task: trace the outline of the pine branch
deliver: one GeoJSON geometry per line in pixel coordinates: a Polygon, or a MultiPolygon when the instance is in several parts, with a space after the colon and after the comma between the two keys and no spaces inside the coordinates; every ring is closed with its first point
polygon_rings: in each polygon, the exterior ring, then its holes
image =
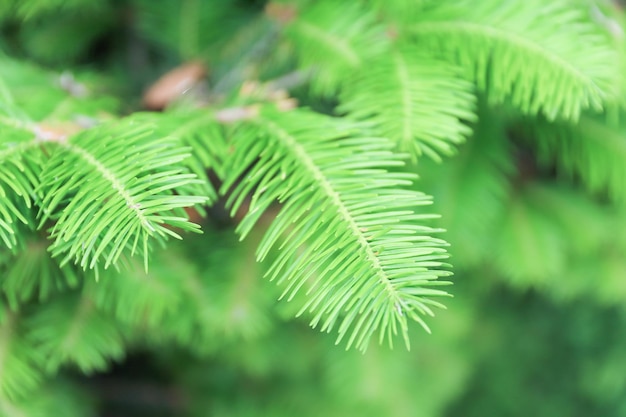
{"type": "Polygon", "coordinates": [[[576,125],[563,122],[553,124],[542,121],[524,124],[532,144],[538,151],[540,162],[546,165],[556,164],[559,173],[569,178],[579,178],[590,191],[597,193],[607,192],[613,200],[622,204],[626,201],[626,143],[626,137],[624,127],[620,124],[609,123],[605,118],[585,114],[576,125]]]}
{"type": "Polygon", "coordinates": [[[204,181],[198,184],[192,184],[195,190],[190,189],[189,192],[198,195],[207,195],[212,202],[218,197],[207,177],[207,170],[213,170],[219,175],[223,164],[223,160],[226,156],[224,134],[218,122],[220,112],[214,114],[203,109],[194,111],[185,109],[185,112],[167,113],[151,113],[141,115],[141,122],[156,126],[159,135],[168,136],[179,139],[181,145],[187,147],[191,150],[190,155],[184,162],[192,173],[204,181]]]}
{"type": "MultiPolygon", "coordinates": [[[[0,241],[11,250],[19,246],[20,224],[33,228],[33,222],[29,213],[31,209],[40,171],[41,159],[39,144],[32,140],[32,134],[27,130],[32,121],[16,104],[14,99],[3,79],[0,76],[0,127],[3,131],[0,140],[0,241]]],[[[0,54],[0,62],[3,62],[2,58],[0,54]]]]}
{"type": "Polygon", "coordinates": [[[514,105],[529,114],[543,113],[550,120],[560,117],[576,120],[582,110],[588,108],[599,110],[603,108],[603,100],[611,94],[612,85],[617,76],[615,68],[607,63],[614,62],[617,56],[614,49],[603,35],[589,21],[580,8],[563,1],[543,2],[538,0],[519,2],[504,2],[491,0],[478,3],[471,1],[441,2],[425,9],[420,15],[419,21],[410,26],[409,30],[418,44],[435,55],[440,55],[461,65],[477,83],[478,87],[488,93],[489,100],[498,104],[509,98],[514,105]],[[567,30],[557,30],[553,28],[567,28],[567,30]]]}
{"type": "Polygon", "coordinates": [[[421,55],[415,48],[400,47],[391,54],[382,56],[371,62],[357,74],[354,81],[347,84],[341,97],[342,104],[340,110],[348,112],[350,117],[375,123],[381,135],[389,138],[398,143],[398,147],[401,151],[410,153],[415,161],[424,153],[437,161],[441,160],[440,155],[451,155],[455,150],[454,146],[463,142],[471,130],[464,122],[474,121],[476,116],[473,110],[475,100],[470,83],[460,78],[458,70],[450,64],[421,55]]]}
{"type": "Polygon", "coordinates": [[[52,259],[48,250],[48,242],[39,236],[31,236],[25,234],[23,246],[15,253],[0,252],[0,276],[2,276],[0,287],[10,307],[15,310],[21,305],[31,302],[44,302],[53,294],[75,288],[82,280],[82,276],[72,264],[61,267],[52,259]]]}
{"type": "Polygon", "coordinates": [[[83,373],[90,373],[96,370],[105,370],[111,360],[120,360],[125,354],[125,345],[120,324],[111,319],[111,317],[97,310],[92,299],[83,295],[71,293],[40,305],[26,319],[27,336],[32,346],[36,346],[39,352],[45,356],[45,369],[50,372],[56,373],[61,365],[70,363],[76,365],[83,373]]]}
{"type": "Polygon", "coordinates": [[[292,21],[285,27],[285,36],[295,47],[300,69],[312,71],[311,81],[313,92],[323,95],[333,95],[348,78],[346,74],[359,69],[365,65],[370,58],[384,51],[386,44],[386,39],[382,28],[376,25],[373,15],[364,11],[356,4],[344,5],[338,8],[333,2],[319,2],[306,8],[292,21]]]}
{"type": "Polygon", "coordinates": [[[149,248],[153,241],[163,243],[167,237],[181,238],[171,227],[186,231],[198,231],[198,226],[189,222],[182,208],[204,203],[208,197],[180,195],[174,192],[199,181],[195,175],[188,173],[181,163],[189,156],[186,149],[180,147],[175,139],[153,135],[151,126],[136,122],[131,118],[117,124],[105,125],[86,131],[67,140],[55,142],[53,151],[41,175],[41,185],[37,191],[42,199],[40,226],[50,219],[56,221],[50,233],[54,241],[50,249],[55,257],[62,256],[61,266],[72,260],[83,268],[93,269],[102,262],[105,269],[116,264],[122,255],[142,254],[147,269],[149,248]]]}
{"type": "Polygon", "coordinates": [[[126,269],[124,274],[113,272],[105,274],[98,280],[86,280],[84,290],[85,296],[91,299],[99,310],[109,312],[123,323],[141,328],[160,328],[169,315],[180,317],[182,300],[180,284],[184,270],[176,262],[172,268],[171,258],[166,254],[161,254],[158,258],[151,262],[150,271],[146,272],[138,262],[132,262],[130,267],[126,269]],[[166,261],[158,260],[165,257],[166,261]]]}
{"type": "Polygon", "coordinates": [[[16,312],[12,312],[4,306],[0,304],[0,402],[10,400],[16,400],[23,397],[38,386],[42,379],[39,367],[42,363],[41,353],[32,345],[25,340],[19,322],[20,318],[16,312]]]}
{"type": "Polygon", "coordinates": [[[508,140],[504,120],[493,112],[487,112],[481,105],[479,112],[478,122],[472,126],[474,133],[459,150],[459,154],[442,164],[426,160],[420,161],[417,171],[420,176],[422,189],[434,197],[434,211],[441,214],[441,219],[437,224],[446,230],[446,238],[450,243],[450,252],[456,263],[465,267],[480,267],[490,260],[493,254],[493,241],[499,234],[498,226],[506,212],[507,203],[512,187],[509,179],[515,172],[512,149],[508,140]]]}
{"type": "Polygon", "coordinates": [[[442,306],[428,297],[444,295],[443,291],[427,288],[438,283],[435,278],[448,274],[438,269],[445,254],[441,241],[428,236],[434,229],[419,225],[432,216],[418,213],[418,207],[430,203],[427,196],[402,188],[411,183],[412,175],[387,171],[404,163],[389,150],[391,143],[381,138],[360,137],[354,125],[305,111],[283,113],[267,110],[260,117],[242,125],[235,131],[233,142],[234,152],[229,162],[223,190],[233,189],[228,201],[234,214],[246,195],[252,191],[250,210],[237,229],[245,237],[264,211],[275,201],[283,203],[282,210],[270,227],[258,249],[258,259],[263,260],[272,248],[279,249],[278,255],[267,275],[286,286],[283,294],[290,298],[304,286],[308,287],[308,301],[301,310],[314,312],[313,327],[322,322],[322,330],[328,331],[339,325],[339,341],[350,333],[347,343],[365,349],[371,334],[380,329],[380,340],[401,332],[407,344],[407,318],[417,321],[427,328],[421,314],[433,315],[430,306],[442,306]],[[234,182],[243,175],[241,183],[234,182]]]}
{"type": "Polygon", "coordinates": [[[39,175],[42,155],[37,142],[32,140],[32,136],[27,132],[21,129],[15,129],[0,122],[0,126],[3,130],[3,134],[0,138],[0,239],[6,247],[11,248],[18,246],[18,238],[21,234],[19,228],[20,224],[30,227],[34,226],[30,213],[35,195],[34,190],[39,183],[39,175]]]}
{"type": "Polygon", "coordinates": [[[265,334],[272,325],[268,312],[275,299],[274,294],[261,287],[258,278],[262,275],[254,265],[254,250],[249,243],[241,245],[232,234],[210,232],[190,239],[185,251],[172,246],[153,263],[149,274],[136,270],[137,276],[127,278],[121,277],[102,287],[98,284],[91,285],[90,290],[99,296],[102,290],[109,291],[108,304],[124,311],[123,315],[127,317],[139,308],[145,307],[141,316],[141,326],[159,330],[156,341],[172,339],[194,353],[204,355],[227,343],[253,339],[265,334]],[[132,289],[137,295],[136,299],[124,291],[132,289]],[[147,298],[150,294],[154,295],[151,301],[147,298]]]}

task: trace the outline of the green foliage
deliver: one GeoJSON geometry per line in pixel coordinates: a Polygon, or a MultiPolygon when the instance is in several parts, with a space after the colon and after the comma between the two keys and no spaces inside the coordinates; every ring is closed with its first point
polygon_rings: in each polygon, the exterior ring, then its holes
{"type": "Polygon", "coordinates": [[[234,30],[252,14],[245,8],[238,7],[230,1],[220,0],[209,2],[198,0],[169,0],[157,2],[146,0],[133,0],[136,5],[138,25],[141,32],[151,40],[177,52],[179,56],[185,59],[195,58],[209,50],[213,53],[217,51],[217,47],[227,41],[227,34],[234,30]]]}
{"type": "Polygon", "coordinates": [[[32,343],[29,343],[25,336],[22,322],[20,316],[3,306],[1,314],[1,334],[2,356],[0,360],[2,364],[3,373],[0,387],[1,397],[11,400],[23,396],[36,388],[42,379],[41,372],[38,368],[43,364],[43,358],[41,354],[32,343]]]}
{"type": "Polygon", "coordinates": [[[623,10],[607,1],[454,1],[362,0],[358,2],[219,0],[12,1],[0,3],[0,416],[164,415],[395,416],[520,415],[519,400],[539,404],[539,394],[525,382],[537,378],[532,369],[567,369],[567,384],[546,377],[538,386],[553,397],[538,415],[624,415],[623,339],[615,336],[611,349],[596,343],[621,325],[626,294],[626,169],[623,10]],[[153,373],[148,388],[125,373],[137,359],[153,373]],[[334,342],[365,353],[335,349],[330,338],[310,332],[306,325],[335,335],[334,342]],[[540,345],[528,335],[544,340],[553,336],[559,353],[540,345]],[[454,300],[441,288],[455,271],[454,300]],[[594,334],[595,321],[608,317],[612,324],[594,334]],[[137,412],[117,409],[115,402],[133,402],[137,412]],[[522,363],[513,363],[502,352],[513,352],[522,363]],[[390,348],[399,339],[412,349],[390,348]],[[150,93],[164,98],[160,104],[150,103],[150,93]],[[157,411],[141,400],[161,401],[157,411]]]}
{"type": "Polygon", "coordinates": [[[459,70],[445,62],[426,56],[420,56],[420,50],[409,47],[399,49],[393,52],[390,60],[388,55],[384,55],[373,61],[347,87],[343,96],[341,109],[347,112],[351,117],[376,123],[382,135],[398,143],[400,151],[409,152],[415,161],[424,153],[436,160],[441,160],[440,154],[448,156],[454,153],[454,146],[464,141],[470,130],[463,122],[474,121],[475,117],[473,102],[472,85],[459,76],[459,70]],[[438,100],[431,100],[436,96],[438,100]]]}
{"type": "Polygon", "coordinates": [[[559,173],[568,178],[580,180],[590,191],[598,193],[606,193],[613,199],[621,203],[626,201],[626,145],[623,123],[610,121],[608,116],[603,117],[588,115],[584,115],[577,124],[562,123],[547,126],[544,122],[533,125],[534,129],[532,138],[540,156],[540,162],[545,165],[556,165],[559,173]]]}
{"type": "Polygon", "coordinates": [[[26,325],[28,329],[28,337],[37,346],[38,352],[44,356],[46,370],[50,372],[56,372],[62,364],[69,363],[74,364],[85,373],[105,369],[110,359],[120,359],[124,353],[124,344],[119,325],[96,309],[93,301],[87,296],[81,296],[77,294],[72,294],[41,306],[36,310],[29,313],[26,325]]]}
{"type": "Polygon", "coordinates": [[[387,43],[382,27],[376,23],[374,15],[366,9],[359,7],[357,3],[339,8],[331,2],[323,1],[305,9],[301,16],[289,24],[286,29],[286,36],[293,44],[300,68],[312,70],[311,87],[315,93],[325,95],[333,95],[349,78],[344,75],[366,66],[368,61],[384,51],[387,43]]]}
{"type": "Polygon", "coordinates": [[[82,280],[82,272],[72,265],[59,266],[58,262],[50,256],[47,243],[37,236],[29,236],[24,239],[23,245],[17,253],[5,251],[0,259],[0,270],[3,276],[2,291],[8,303],[12,308],[16,308],[21,304],[37,299],[43,301],[55,294],[77,286],[82,280]]]}
{"type": "Polygon", "coordinates": [[[3,9],[0,9],[5,15],[15,15],[16,17],[27,21],[36,18],[51,14],[60,10],[63,12],[71,11],[75,12],[87,9],[98,9],[99,4],[88,0],[12,0],[3,1],[3,9]]]}
{"type": "Polygon", "coordinates": [[[417,321],[427,328],[420,315],[433,315],[431,306],[443,306],[428,297],[446,294],[440,290],[426,288],[441,283],[433,280],[447,273],[438,270],[443,257],[442,242],[428,236],[433,230],[418,224],[432,216],[415,211],[414,207],[430,203],[425,195],[401,188],[411,184],[412,175],[385,171],[404,163],[390,151],[391,145],[383,139],[358,135],[357,127],[307,112],[280,113],[269,111],[235,131],[235,151],[227,163],[224,189],[228,190],[245,171],[245,177],[231,193],[229,203],[235,213],[249,192],[254,189],[247,214],[238,229],[245,236],[268,206],[276,200],[284,204],[260,245],[258,257],[262,261],[273,247],[279,246],[279,254],[269,272],[270,278],[287,285],[283,294],[290,298],[304,286],[310,300],[301,308],[315,313],[312,325],[322,324],[322,330],[330,330],[338,323],[340,340],[349,333],[348,347],[354,344],[364,350],[372,333],[380,329],[380,340],[401,333],[408,347],[407,318],[417,321]]]}
{"type": "Polygon", "coordinates": [[[493,254],[494,240],[501,223],[501,219],[507,208],[507,200],[511,191],[510,176],[514,174],[515,170],[511,144],[507,141],[504,122],[492,111],[487,119],[482,107],[479,122],[473,126],[474,134],[460,150],[458,155],[446,164],[434,163],[428,160],[420,161],[419,173],[422,177],[424,190],[434,196],[435,211],[441,214],[440,226],[447,230],[446,237],[451,245],[450,252],[456,261],[466,267],[476,267],[491,259],[493,254]]]}
{"type": "Polygon", "coordinates": [[[562,1],[546,2],[538,1],[516,2],[483,2],[461,1],[457,2],[440,2],[426,9],[419,19],[410,26],[409,33],[428,50],[460,64],[476,82],[477,87],[486,92],[491,102],[496,103],[508,100],[523,112],[534,114],[541,112],[551,120],[559,117],[578,119],[581,109],[601,110],[603,99],[609,96],[612,83],[617,79],[613,66],[607,64],[618,57],[608,45],[606,40],[581,9],[562,1]],[[568,27],[565,31],[553,30],[560,27],[568,27]],[[580,44],[586,45],[582,54],[580,44]]]}
{"type": "Polygon", "coordinates": [[[105,113],[117,113],[119,109],[119,98],[112,97],[109,93],[107,79],[90,72],[63,72],[59,73],[47,71],[30,63],[23,62],[7,57],[0,53],[0,73],[1,77],[3,102],[1,106],[3,113],[10,112],[11,119],[2,119],[2,123],[17,127],[30,127],[23,125],[31,122],[52,121],[50,122],[73,121],[92,126],[97,120],[105,118],[105,113]],[[20,121],[19,125],[15,125],[16,119],[20,121]]]}
{"type": "Polygon", "coordinates": [[[37,161],[41,155],[36,143],[31,140],[25,142],[23,132],[7,130],[5,138],[11,139],[11,147],[5,147],[0,155],[1,164],[0,169],[0,174],[3,184],[0,188],[0,194],[2,198],[0,205],[0,238],[8,248],[14,248],[17,244],[18,238],[20,234],[18,228],[20,223],[27,225],[32,224],[32,219],[28,219],[31,206],[38,175],[40,170],[40,165],[37,161]]]}
{"type": "Polygon", "coordinates": [[[4,399],[0,400],[0,416],[5,417],[19,416],[32,417],[44,417],[58,413],[68,417],[79,417],[89,415],[94,411],[93,403],[87,391],[66,380],[56,380],[54,384],[48,384],[43,388],[34,391],[32,396],[27,399],[12,401],[4,399]]]}
{"type": "Polygon", "coordinates": [[[202,196],[189,196],[175,193],[180,189],[197,180],[195,176],[176,165],[188,157],[185,149],[180,147],[177,139],[153,136],[149,125],[136,123],[131,119],[112,126],[103,125],[75,136],[71,142],[56,142],[59,149],[50,156],[40,176],[41,183],[37,191],[41,195],[42,213],[40,227],[50,220],[55,221],[49,237],[55,239],[50,248],[54,257],[63,254],[62,265],[71,260],[85,269],[94,269],[99,261],[103,260],[105,269],[116,263],[123,251],[142,254],[147,268],[148,256],[148,238],[162,242],[167,236],[180,237],[171,227],[176,227],[185,230],[195,230],[197,226],[189,223],[181,208],[203,203],[207,199],[202,196]],[[72,171],[66,169],[67,163],[77,168],[72,171]],[[113,140],[102,140],[109,137],[113,140]]]}

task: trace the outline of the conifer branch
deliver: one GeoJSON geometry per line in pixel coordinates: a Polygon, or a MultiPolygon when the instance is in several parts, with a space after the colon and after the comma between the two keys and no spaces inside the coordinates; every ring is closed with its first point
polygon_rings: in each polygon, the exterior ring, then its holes
{"type": "Polygon", "coordinates": [[[40,152],[39,145],[34,141],[22,141],[19,133],[11,135],[11,130],[6,130],[6,135],[0,144],[0,239],[10,250],[18,245],[18,238],[21,234],[18,228],[19,223],[32,227],[32,221],[30,213],[35,195],[34,190],[38,183],[38,177],[40,169],[38,157],[40,152]],[[12,144],[11,139],[17,140],[12,144]]]}
{"type": "Polygon", "coordinates": [[[576,120],[584,109],[602,110],[604,100],[611,95],[611,86],[617,77],[616,69],[605,63],[616,61],[616,52],[605,37],[585,18],[581,9],[560,1],[547,3],[536,0],[524,2],[511,2],[487,1],[477,4],[471,1],[444,2],[425,8],[418,21],[411,25],[410,30],[416,43],[436,56],[442,56],[461,65],[495,104],[507,99],[524,112],[530,114],[543,113],[548,119],[553,120],[559,117],[576,120]],[[567,27],[569,30],[555,31],[554,27],[567,27]],[[580,43],[587,45],[581,54],[580,43]]]}
{"type": "Polygon", "coordinates": [[[304,286],[308,287],[307,300],[301,311],[313,311],[312,326],[321,323],[325,332],[339,325],[339,341],[348,334],[348,346],[354,344],[364,351],[371,335],[379,329],[381,340],[400,333],[408,346],[408,317],[427,327],[420,315],[433,315],[429,306],[442,306],[429,298],[446,292],[427,288],[437,284],[436,278],[448,274],[440,269],[444,256],[443,242],[428,236],[434,230],[419,224],[432,216],[418,213],[418,207],[430,202],[425,195],[404,189],[414,176],[387,171],[404,163],[389,151],[390,143],[380,138],[359,137],[355,126],[306,112],[279,113],[266,110],[260,117],[242,125],[235,133],[233,144],[235,151],[223,191],[234,187],[228,201],[234,213],[240,206],[244,195],[252,191],[250,210],[237,229],[244,237],[271,203],[277,200],[284,205],[259,246],[258,257],[262,261],[273,247],[279,249],[277,257],[267,274],[285,287],[284,294],[291,298],[304,286]],[[233,185],[243,170],[249,170],[239,185],[233,185]]]}
{"type": "Polygon", "coordinates": [[[26,319],[27,337],[38,346],[40,352],[45,358],[45,369],[50,372],[56,372],[60,366],[69,363],[77,365],[85,373],[105,369],[110,361],[123,357],[125,348],[122,333],[123,327],[97,309],[92,299],[88,296],[75,293],[65,295],[38,307],[26,319]]]}
{"type": "Polygon", "coordinates": [[[451,155],[455,150],[454,145],[463,142],[471,130],[465,123],[473,121],[477,118],[473,109],[475,100],[470,83],[460,77],[460,71],[450,64],[424,55],[417,49],[405,45],[399,47],[389,55],[384,55],[368,64],[345,87],[341,96],[342,103],[340,110],[345,111],[353,118],[374,123],[381,135],[389,138],[396,142],[400,151],[409,153],[415,161],[424,153],[437,161],[441,160],[440,154],[451,155]]]}
{"type": "Polygon", "coordinates": [[[36,348],[25,340],[20,328],[19,315],[0,304],[0,402],[22,398],[40,384],[42,377],[39,367],[42,358],[36,348]]]}
{"type": "Polygon", "coordinates": [[[374,15],[362,9],[356,4],[351,4],[341,8],[337,8],[331,3],[320,2],[306,8],[294,19],[285,26],[285,37],[296,46],[295,50],[299,61],[299,69],[312,72],[311,82],[314,91],[322,95],[331,95],[337,92],[342,84],[347,80],[346,74],[361,68],[366,61],[386,49],[386,38],[380,26],[376,24],[374,15]]]}
{"type": "Polygon", "coordinates": [[[563,122],[552,124],[541,121],[533,123],[525,122],[525,129],[529,135],[530,142],[538,151],[540,162],[546,166],[556,165],[559,173],[571,179],[580,179],[585,186],[593,193],[607,193],[613,200],[623,205],[626,200],[626,142],[623,123],[613,123],[606,120],[606,116],[596,116],[584,114],[577,124],[563,122]]]}
{"type": "Polygon", "coordinates": [[[62,256],[61,265],[73,260],[83,268],[93,269],[102,261],[105,269],[115,264],[122,255],[143,254],[146,269],[150,240],[162,241],[168,236],[180,238],[170,227],[197,232],[198,226],[188,222],[182,208],[204,203],[208,196],[177,195],[176,191],[199,181],[196,176],[187,172],[181,163],[190,155],[173,138],[153,137],[151,126],[141,123],[135,124],[132,119],[124,122],[85,131],[66,143],[58,142],[41,175],[41,185],[37,191],[42,197],[41,226],[49,219],[55,220],[50,234],[54,241],[50,249],[54,256],[62,256]],[[74,170],[67,170],[68,163],[73,164],[74,170]]]}

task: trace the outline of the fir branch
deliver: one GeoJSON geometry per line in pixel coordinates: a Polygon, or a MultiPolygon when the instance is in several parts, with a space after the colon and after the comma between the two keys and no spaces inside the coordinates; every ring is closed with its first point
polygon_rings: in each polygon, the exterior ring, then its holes
{"type": "Polygon", "coordinates": [[[579,178],[589,191],[597,193],[607,193],[613,200],[622,204],[626,203],[626,136],[623,123],[612,123],[607,121],[605,117],[601,117],[585,114],[576,125],[564,122],[548,123],[540,120],[534,123],[524,122],[524,127],[527,132],[532,145],[536,147],[541,163],[547,166],[555,164],[559,173],[568,178],[579,178]]]}
{"type": "Polygon", "coordinates": [[[376,124],[380,133],[398,143],[398,147],[401,151],[410,153],[415,161],[423,153],[440,162],[440,155],[450,155],[455,151],[454,145],[462,143],[471,130],[464,122],[474,121],[476,116],[473,110],[475,100],[470,83],[460,78],[458,70],[449,64],[426,56],[420,56],[419,50],[404,47],[396,49],[392,54],[382,56],[370,63],[357,74],[354,81],[347,84],[341,97],[342,104],[340,110],[348,112],[349,116],[376,124]]]}
{"type": "Polygon", "coordinates": [[[493,112],[488,113],[484,107],[479,107],[479,121],[472,126],[473,134],[459,150],[459,154],[442,164],[427,160],[420,161],[417,171],[420,176],[422,189],[434,198],[434,210],[442,216],[437,224],[446,230],[446,238],[450,243],[451,256],[457,263],[466,267],[481,267],[492,258],[492,241],[497,238],[499,231],[498,226],[506,212],[507,203],[512,188],[510,179],[515,173],[513,156],[503,119],[493,112]]]}
{"type": "Polygon", "coordinates": [[[590,108],[596,110],[602,109],[604,99],[610,95],[611,87],[617,76],[615,68],[608,63],[616,61],[616,52],[607,40],[589,21],[580,8],[574,7],[564,1],[545,2],[538,0],[519,2],[502,2],[493,0],[478,3],[471,1],[441,2],[426,8],[409,30],[418,44],[424,49],[458,63],[465,68],[481,90],[485,91],[492,102],[499,103],[509,98],[516,107],[529,114],[543,113],[550,120],[560,117],[576,120],[583,109],[590,108]],[[553,30],[560,27],[568,30],[553,30]]]}
{"type": "Polygon", "coordinates": [[[416,212],[419,206],[431,203],[425,195],[402,188],[411,183],[412,175],[387,171],[404,163],[388,149],[392,144],[381,138],[360,137],[353,125],[303,111],[283,113],[267,110],[258,118],[241,125],[234,135],[234,148],[223,190],[233,189],[228,201],[235,214],[246,195],[252,191],[251,208],[237,229],[244,237],[263,213],[275,200],[283,203],[282,210],[267,232],[258,249],[258,259],[262,261],[273,247],[280,250],[267,275],[286,286],[283,295],[290,298],[304,286],[308,286],[308,301],[301,310],[314,312],[313,327],[322,322],[322,330],[328,331],[339,325],[339,340],[348,335],[348,344],[365,349],[371,335],[379,329],[381,340],[401,332],[408,346],[407,318],[417,321],[427,328],[420,315],[433,315],[430,306],[442,306],[429,298],[446,292],[427,288],[438,283],[435,278],[448,274],[438,269],[445,254],[442,241],[426,236],[435,230],[418,224],[433,216],[416,212]],[[240,184],[234,182],[247,170],[240,184]]]}
{"type": "MultiPolygon", "coordinates": [[[[260,286],[257,278],[261,276],[250,262],[236,262],[244,254],[254,262],[254,242],[239,244],[234,235],[214,232],[190,238],[188,250],[184,251],[179,247],[171,247],[154,261],[148,276],[138,270],[139,276],[131,277],[130,282],[122,277],[105,286],[111,289],[118,288],[111,295],[119,297],[116,301],[109,298],[109,303],[127,310],[124,316],[142,306],[146,307],[142,316],[142,326],[160,329],[156,341],[171,339],[197,354],[205,355],[226,343],[253,339],[265,333],[271,326],[268,310],[274,301],[273,294],[260,286]],[[152,300],[144,299],[155,287],[168,289],[167,293],[155,292],[152,300]],[[133,288],[138,298],[123,294],[123,290],[133,288]]],[[[93,291],[99,293],[102,288],[98,285],[92,285],[93,291]]]]}
{"type": "Polygon", "coordinates": [[[386,37],[381,27],[376,24],[374,16],[360,8],[356,3],[343,6],[339,8],[332,2],[326,2],[322,1],[305,8],[300,15],[285,27],[285,37],[294,44],[299,64],[299,69],[312,71],[311,82],[312,88],[315,93],[330,96],[337,92],[339,88],[347,79],[346,74],[359,69],[364,66],[368,59],[375,56],[386,49],[386,37]]]}
{"type": "Polygon", "coordinates": [[[25,235],[23,244],[15,254],[4,251],[0,253],[0,276],[2,276],[0,287],[10,307],[16,310],[19,306],[33,302],[45,302],[53,294],[75,288],[82,280],[82,275],[71,264],[61,267],[52,259],[48,250],[49,242],[39,236],[29,236],[23,233],[25,235]]]}
{"type": "Polygon", "coordinates": [[[40,384],[42,377],[39,367],[42,363],[42,356],[36,348],[25,340],[19,321],[19,315],[0,304],[0,402],[21,399],[40,384]]]}
{"type": "Polygon", "coordinates": [[[182,208],[204,203],[207,196],[179,195],[175,192],[199,180],[180,163],[190,155],[173,138],[153,136],[151,126],[130,119],[88,130],[64,142],[55,142],[56,146],[41,175],[41,185],[37,190],[42,200],[40,226],[50,219],[56,221],[50,233],[54,241],[50,249],[55,257],[62,256],[61,266],[72,260],[85,269],[93,269],[102,261],[105,269],[117,263],[121,255],[143,254],[146,269],[151,241],[162,242],[169,236],[181,238],[171,227],[187,231],[198,231],[198,226],[189,222],[182,208]]]}
{"type": "Polygon", "coordinates": [[[182,194],[207,196],[210,201],[215,201],[217,195],[207,175],[207,171],[212,170],[219,174],[226,155],[224,133],[218,123],[220,111],[216,115],[203,109],[194,111],[159,113],[147,113],[134,116],[142,123],[153,126],[157,135],[164,137],[171,137],[178,140],[180,145],[190,150],[189,156],[183,161],[186,167],[201,180],[189,184],[183,189],[178,189],[182,194]]]}
{"type": "Polygon", "coordinates": [[[178,315],[181,304],[180,283],[183,270],[176,264],[176,268],[171,268],[171,259],[165,254],[161,254],[167,261],[161,262],[157,259],[150,264],[150,272],[146,272],[138,262],[132,262],[123,275],[115,272],[105,274],[98,280],[86,280],[84,288],[85,296],[92,299],[97,308],[101,311],[109,312],[122,323],[139,327],[160,328],[168,315],[178,315]]]}
{"type": "Polygon", "coordinates": [[[118,360],[124,356],[125,348],[124,338],[121,331],[122,327],[108,316],[95,308],[93,300],[85,295],[71,293],[40,305],[26,319],[27,336],[33,346],[37,346],[38,351],[45,356],[45,369],[50,372],[56,372],[61,365],[68,363],[75,364],[82,371],[86,373],[105,369],[111,360],[118,360]]]}
{"type": "Polygon", "coordinates": [[[37,142],[33,140],[31,135],[23,130],[4,126],[3,134],[0,140],[0,240],[7,248],[15,248],[18,244],[18,237],[22,234],[18,229],[20,223],[30,227],[34,226],[30,213],[35,195],[34,189],[39,185],[39,177],[42,155],[37,142]]]}

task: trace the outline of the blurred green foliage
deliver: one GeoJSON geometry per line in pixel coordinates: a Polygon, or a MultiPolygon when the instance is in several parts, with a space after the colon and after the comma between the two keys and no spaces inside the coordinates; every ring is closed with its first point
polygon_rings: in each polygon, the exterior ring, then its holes
{"type": "MultiPolygon", "coordinates": [[[[149,271],[133,257],[97,275],[70,262],[63,264],[49,251],[46,230],[29,228],[33,218],[0,223],[8,243],[0,252],[0,417],[164,416],[351,416],[430,417],[535,416],[626,417],[626,137],[624,125],[624,10],[618,2],[585,0],[541,1],[364,0],[348,4],[330,1],[174,0],[8,0],[0,3],[0,152],[15,149],[29,140],[20,129],[28,118],[57,128],[105,126],[92,142],[108,139],[107,121],[132,113],[128,125],[153,123],[158,134],[170,134],[192,151],[184,167],[206,182],[185,184],[176,190],[218,201],[197,208],[203,234],[152,248],[149,271]],[[411,162],[392,171],[419,173],[420,179],[410,187],[433,196],[436,228],[445,228],[453,274],[452,297],[428,324],[434,334],[425,334],[416,323],[410,325],[411,350],[372,343],[365,354],[334,345],[335,336],[313,332],[307,325],[315,315],[308,311],[294,319],[308,295],[298,292],[291,302],[277,301],[283,290],[262,278],[280,253],[269,250],[267,262],[257,263],[257,251],[277,210],[271,203],[245,241],[237,241],[236,225],[251,223],[239,213],[228,213],[226,200],[215,196],[228,167],[223,158],[232,154],[221,127],[207,118],[206,108],[226,120],[233,114],[220,111],[268,102],[292,107],[294,96],[302,106],[341,120],[365,122],[365,131],[390,138],[411,162]],[[143,114],[142,92],[171,68],[194,59],[208,68],[207,84],[169,104],[163,113],[143,114]],[[278,86],[273,97],[260,86],[278,86]]],[[[21,199],[11,200],[1,187],[0,216],[29,213],[21,199]]],[[[13,173],[36,176],[37,159],[13,161],[13,173]]],[[[0,186],[11,176],[0,168],[0,186]]]]}

